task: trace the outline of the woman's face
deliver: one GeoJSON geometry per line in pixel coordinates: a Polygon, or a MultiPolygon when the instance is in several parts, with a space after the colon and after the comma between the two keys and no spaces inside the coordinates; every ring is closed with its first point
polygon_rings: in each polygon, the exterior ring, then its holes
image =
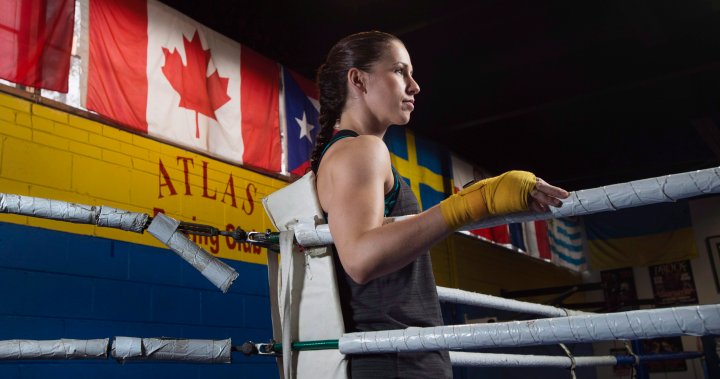
{"type": "Polygon", "coordinates": [[[398,41],[392,41],[389,47],[379,61],[375,62],[368,76],[366,100],[370,111],[379,122],[385,125],[403,125],[409,122],[411,113],[414,109],[414,97],[421,89],[412,77],[413,70],[409,54],[403,44],[398,41]]]}

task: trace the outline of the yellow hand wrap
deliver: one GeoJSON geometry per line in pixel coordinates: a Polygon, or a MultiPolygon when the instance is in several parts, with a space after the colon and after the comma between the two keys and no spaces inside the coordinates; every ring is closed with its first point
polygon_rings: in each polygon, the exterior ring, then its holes
{"type": "Polygon", "coordinates": [[[532,173],[524,171],[509,171],[499,176],[485,179],[475,183],[441,202],[440,207],[444,219],[449,227],[454,230],[469,223],[490,215],[498,215],[527,210],[529,206],[528,198],[536,183],[536,176],[532,173]]]}

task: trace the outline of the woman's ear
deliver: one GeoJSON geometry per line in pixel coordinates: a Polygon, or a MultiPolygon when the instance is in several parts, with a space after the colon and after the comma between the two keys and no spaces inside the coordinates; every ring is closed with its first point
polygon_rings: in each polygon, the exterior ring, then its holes
{"type": "Polygon", "coordinates": [[[357,97],[361,93],[367,93],[366,84],[365,86],[366,77],[366,73],[356,68],[351,68],[348,72],[348,84],[352,91],[357,97]]]}

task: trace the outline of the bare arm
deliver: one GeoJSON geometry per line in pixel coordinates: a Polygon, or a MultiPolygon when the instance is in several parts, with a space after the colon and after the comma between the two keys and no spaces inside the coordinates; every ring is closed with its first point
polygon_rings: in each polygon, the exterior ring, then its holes
{"type": "MultiPolygon", "coordinates": [[[[381,276],[398,270],[410,263],[436,243],[454,231],[443,217],[440,207],[436,206],[411,218],[383,225],[384,195],[387,184],[392,178],[389,154],[387,148],[380,138],[369,136],[361,136],[356,138],[340,141],[328,152],[319,169],[317,186],[321,205],[329,216],[329,226],[342,264],[345,270],[355,282],[362,284],[381,276]]],[[[549,205],[557,206],[561,204],[559,198],[568,197],[567,192],[538,179],[530,194],[529,208],[536,211],[545,211],[549,205]]]]}
{"type": "Polygon", "coordinates": [[[439,211],[434,208],[409,219],[385,225],[383,221],[385,183],[391,176],[389,152],[380,138],[368,136],[361,136],[356,138],[338,142],[323,160],[318,175],[318,189],[321,205],[329,216],[329,226],[343,267],[353,280],[361,284],[383,275],[396,271],[410,263],[433,245],[451,232],[446,225],[439,211]]]}

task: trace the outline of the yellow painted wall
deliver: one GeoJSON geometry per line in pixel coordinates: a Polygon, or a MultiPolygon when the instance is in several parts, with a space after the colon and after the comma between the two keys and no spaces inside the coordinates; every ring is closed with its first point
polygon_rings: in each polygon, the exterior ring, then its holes
{"type": "MultiPolygon", "coordinates": [[[[569,285],[582,284],[582,278],[580,274],[544,261],[468,236],[455,233],[434,247],[431,251],[435,277],[438,285],[498,296],[502,290],[515,291],[569,285]]],[[[566,299],[567,303],[585,302],[584,293],[578,293],[566,299]]],[[[532,298],[523,298],[518,300],[543,303],[553,296],[532,298]]]]}
{"type": "MultiPolygon", "coordinates": [[[[198,154],[189,152],[157,141],[0,92],[0,192],[53,199],[89,205],[103,205],[153,215],[155,210],[161,209],[169,216],[182,221],[206,224],[225,230],[229,226],[261,231],[272,227],[261,204],[261,199],[287,184],[283,181],[262,175],[198,154]]],[[[139,234],[107,228],[12,215],[0,214],[0,222],[9,222],[81,234],[90,235],[155,246],[164,246],[147,233],[139,234]]],[[[225,237],[194,238],[204,248],[219,257],[255,263],[266,263],[265,250],[245,244],[241,245],[225,237]]]]}

